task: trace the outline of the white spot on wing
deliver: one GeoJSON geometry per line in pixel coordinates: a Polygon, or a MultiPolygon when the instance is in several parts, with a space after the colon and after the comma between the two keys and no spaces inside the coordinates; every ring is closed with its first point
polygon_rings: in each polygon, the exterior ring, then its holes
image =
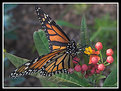
{"type": "Polygon", "coordinates": [[[25,65],[30,65],[30,63],[26,63],[25,65]]]}

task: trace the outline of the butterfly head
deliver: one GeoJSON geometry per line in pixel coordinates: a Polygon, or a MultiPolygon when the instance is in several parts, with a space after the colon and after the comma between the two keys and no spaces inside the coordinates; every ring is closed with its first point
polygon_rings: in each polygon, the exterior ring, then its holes
{"type": "Polygon", "coordinates": [[[78,50],[76,44],[77,43],[73,40],[72,40],[68,43],[67,48],[67,53],[74,55],[76,55],[76,53],[78,50]]]}

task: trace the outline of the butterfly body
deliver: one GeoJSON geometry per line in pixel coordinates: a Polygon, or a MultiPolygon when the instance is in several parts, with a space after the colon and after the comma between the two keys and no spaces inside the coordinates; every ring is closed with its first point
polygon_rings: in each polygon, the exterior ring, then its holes
{"type": "Polygon", "coordinates": [[[73,40],[71,40],[68,44],[66,50],[68,51],[65,53],[68,53],[72,55],[73,53],[73,55],[77,55],[78,49],[76,45],[76,42],[73,40]]]}
{"type": "Polygon", "coordinates": [[[14,78],[25,75],[29,75],[33,73],[38,72],[43,76],[52,76],[53,74],[60,73],[69,73],[68,70],[69,68],[73,68],[74,66],[73,62],[72,61],[73,57],[75,57],[77,55],[78,49],[74,40],[70,40],[66,34],[64,32],[50,17],[43,11],[40,8],[36,7],[36,12],[40,21],[41,28],[44,29],[45,32],[48,39],[49,45],[50,53],[47,54],[39,57],[33,60],[26,63],[19,67],[13,72],[12,72],[10,76],[14,78]]]}

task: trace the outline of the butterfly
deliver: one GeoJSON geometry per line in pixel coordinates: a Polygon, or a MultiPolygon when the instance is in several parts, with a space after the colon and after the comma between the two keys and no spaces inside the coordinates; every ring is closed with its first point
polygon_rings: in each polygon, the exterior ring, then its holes
{"type": "Polygon", "coordinates": [[[9,75],[14,78],[21,76],[28,75],[29,75],[33,73],[39,72],[41,76],[52,76],[54,74],[65,73],[69,73],[68,70],[70,68],[74,68],[74,64],[73,64],[72,60],[77,54],[77,53],[79,50],[75,41],[74,40],[70,40],[69,38],[60,27],[56,24],[54,20],[53,20],[42,10],[38,7],[36,5],[35,9],[40,22],[40,24],[42,28],[45,32],[48,39],[49,45],[50,53],[47,54],[34,59],[28,62],[27,62],[21,66],[16,69],[16,70],[9,75]]]}

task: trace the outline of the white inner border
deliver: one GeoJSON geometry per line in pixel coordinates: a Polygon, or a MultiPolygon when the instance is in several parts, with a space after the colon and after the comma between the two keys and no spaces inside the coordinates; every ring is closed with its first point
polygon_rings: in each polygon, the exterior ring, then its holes
{"type": "MultiPolygon", "coordinates": [[[[3,39],[2,44],[2,58],[3,56],[2,63],[2,88],[5,89],[55,89],[53,88],[58,89],[118,89],[119,87],[119,3],[117,2],[81,2],[83,3],[79,2],[3,2],[2,5],[2,41],[3,39]],[[4,87],[4,25],[3,27],[4,23],[4,4],[117,4],[117,87],[4,87]]],[[[112,79],[113,81],[113,78],[112,79]]]]}

